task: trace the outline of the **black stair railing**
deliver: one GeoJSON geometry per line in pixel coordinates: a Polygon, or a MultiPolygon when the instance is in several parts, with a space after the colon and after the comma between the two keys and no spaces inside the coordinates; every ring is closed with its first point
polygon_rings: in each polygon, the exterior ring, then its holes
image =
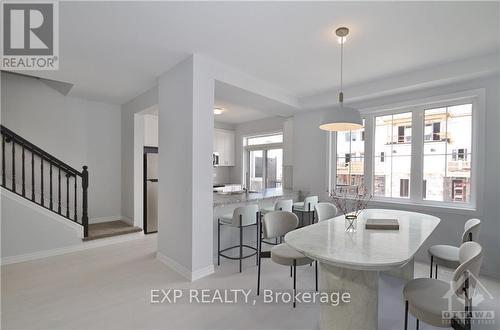
{"type": "Polygon", "coordinates": [[[1,173],[2,177],[1,186],[59,215],[83,226],[84,230],[84,237],[88,237],[88,192],[89,176],[88,167],[84,165],[81,172],[72,167],[43,150],[2,125],[0,125],[1,130],[2,150],[1,173]],[[58,186],[56,195],[54,185],[58,186]]]}

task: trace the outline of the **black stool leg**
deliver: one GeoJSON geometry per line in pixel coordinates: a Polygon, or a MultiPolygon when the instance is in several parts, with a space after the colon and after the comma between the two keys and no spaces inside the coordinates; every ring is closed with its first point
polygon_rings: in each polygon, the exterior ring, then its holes
{"type": "Polygon", "coordinates": [[[290,266],[290,277],[294,276],[293,275],[292,272],[293,274],[293,266],[290,266]]]}
{"type": "Polygon", "coordinates": [[[296,261],[294,258],[293,265],[293,308],[297,307],[296,306],[295,298],[296,290],[296,261]]]}
{"type": "Polygon", "coordinates": [[[316,259],[315,264],[315,287],[317,293],[318,290],[318,262],[316,259]]]}
{"type": "Polygon", "coordinates": [[[430,267],[430,278],[433,278],[433,256],[431,256],[430,267]]]}
{"type": "Polygon", "coordinates": [[[239,226],[240,232],[240,238],[239,255],[239,271],[240,273],[242,272],[242,268],[243,250],[242,242],[243,240],[243,234],[242,219],[240,214],[240,224],[239,222],[240,228],[239,226]]]}
{"type": "Polygon", "coordinates": [[[417,317],[416,322],[416,330],[419,330],[419,320],[417,317]]]}
{"type": "Polygon", "coordinates": [[[405,317],[404,330],[407,330],[408,322],[408,301],[405,301],[405,317]]]}
{"type": "Polygon", "coordinates": [[[435,269],[435,279],[437,279],[438,273],[438,265],[436,262],[435,269]]]}
{"type": "Polygon", "coordinates": [[[260,212],[257,212],[256,217],[256,248],[257,252],[256,257],[256,265],[260,264],[259,263],[258,260],[259,248],[260,232],[260,228],[259,224],[260,216],[261,216],[260,212]]]}
{"type": "Polygon", "coordinates": [[[217,256],[218,266],[220,266],[220,219],[218,219],[218,254],[217,256]]]}

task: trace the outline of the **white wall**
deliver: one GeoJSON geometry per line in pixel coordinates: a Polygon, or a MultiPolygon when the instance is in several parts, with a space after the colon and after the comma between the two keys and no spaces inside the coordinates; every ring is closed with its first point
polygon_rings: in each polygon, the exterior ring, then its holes
{"type": "Polygon", "coordinates": [[[149,146],[158,147],[158,115],[146,114],[144,116],[144,146],[149,146]]]}
{"type": "Polygon", "coordinates": [[[155,87],[139,95],[121,106],[121,132],[122,136],[121,143],[121,152],[122,174],[121,178],[122,184],[121,202],[122,206],[122,215],[129,219],[134,219],[134,223],[136,223],[134,216],[134,186],[138,184],[142,186],[142,178],[137,182],[133,182],[137,179],[134,173],[134,169],[137,165],[135,161],[134,155],[137,151],[135,145],[135,140],[134,136],[135,128],[134,129],[135,122],[134,115],[147,109],[157,106],[158,102],[158,86],[155,87]]]}
{"type": "Polygon", "coordinates": [[[89,167],[89,216],[90,220],[98,218],[111,218],[115,219],[121,217],[121,131],[120,122],[121,114],[119,106],[70,97],[66,97],[39,81],[34,79],[6,74],[2,74],[2,124],[36,145],[73,167],[80,170],[84,164],[89,167]]]}
{"type": "Polygon", "coordinates": [[[73,223],[61,217],[50,211],[37,206],[29,201],[21,197],[2,188],[1,197],[1,257],[3,262],[11,257],[18,257],[33,254],[38,252],[62,248],[75,245],[82,244],[83,227],[73,223]]]}
{"type": "MultiPolygon", "coordinates": [[[[459,238],[463,230],[463,224],[469,217],[478,216],[483,222],[481,232],[480,242],[485,250],[485,255],[483,265],[483,272],[500,277],[500,261],[497,254],[500,249],[500,196],[499,192],[500,180],[498,173],[500,166],[500,149],[498,141],[498,132],[500,125],[500,107],[499,96],[500,84],[498,75],[483,78],[393,95],[366,100],[353,105],[362,108],[375,107],[463,91],[481,88],[486,88],[486,125],[485,129],[486,141],[486,159],[482,160],[484,167],[485,179],[484,185],[477,188],[484,191],[484,200],[480,203],[481,207],[476,214],[472,215],[465,214],[460,211],[451,211],[445,212],[430,208],[424,212],[440,217],[442,221],[437,229],[431,236],[417,256],[421,260],[427,260],[427,247],[433,244],[459,244],[459,238]]],[[[326,156],[326,134],[318,128],[321,115],[320,111],[295,115],[294,120],[294,189],[307,191],[318,194],[323,195],[327,185],[326,156]]],[[[382,204],[372,202],[370,207],[381,207],[405,209],[405,206],[382,204]]]]}

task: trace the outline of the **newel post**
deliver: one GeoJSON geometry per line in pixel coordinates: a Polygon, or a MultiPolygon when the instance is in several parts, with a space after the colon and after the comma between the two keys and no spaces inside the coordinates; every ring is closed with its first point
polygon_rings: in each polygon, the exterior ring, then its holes
{"type": "Polygon", "coordinates": [[[82,177],[82,189],[83,193],[82,196],[82,224],[84,228],[84,237],[88,237],[88,180],[89,176],[88,171],[88,167],[87,166],[83,166],[82,177]]]}

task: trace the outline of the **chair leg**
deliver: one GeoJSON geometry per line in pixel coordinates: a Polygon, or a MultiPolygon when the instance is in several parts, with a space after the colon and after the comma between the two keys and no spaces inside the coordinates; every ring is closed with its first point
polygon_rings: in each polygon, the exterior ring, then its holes
{"type": "Polygon", "coordinates": [[[416,330],[419,330],[419,320],[417,317],[416,322],[416,330]]]}
{"type": "Polygon", "coordinates": [[[257,295],[261,294],[260,293],[260,284],[261,270],[261,266],[260,253],[258,253],[258,271],[257,288],[257,295]]]}
{"type": "Polygon", "coordinates": [[[407,330],[408,324],[408,301],[405,301],[405,315],[404,330],[407,330]]]}
{"type": "Polygon", "coordinates": [[[240,238],[239,255],[239,270],[240,274],[242,272],[242,268],[243,252],[243,247],[242,243],[243,239],[243,228],[241,225],[241,220],[240,222],[240,238]]]}
{"type": "Polygon", "coordinates": [[[258,227],[258,239],[257,246],[258,252],[257,250],[258,260],[258,276],[257,291],[257,295],[261,294],[260,293],[260,287],[261,267],[261,253],[260,255],[262,243],[261,236],[261,225],[260,220],[259,218],[258,227]]]}
{"type": "Polygon", "coordinates": [[[433,256],[431,256],[430,267],[430,278],[433,278],[433,256]]]}
{"type": "Polygon", "coordinates": [[[290,277],[294,276],[292,275],[293,271],[293,266],[290,266],[290,277]]]}
{"type": "Polygon", "coordinates": [[[220,265],[220,220],[218,219],[218,246],[217,263],[219,267],[220,265]]]}
{"type": "Polygon", "coordinates": [[[438,265],[436,262],[435,269],[435,279],[437,279],[438,275],[438,265]]]}
{"type": "Polygon", "coordinates": [[[317,293],[318,290],[318,262],[316,259],[315,264],[315,287],[317,293]]]}
{"type": "Polygon", "coordinates": [[[296,306],[295,298],[296,290],[296,261],[294,258],[293,265],[293,308],[297,307],[296,306]]]}
{"type": "Polygon", "coordinates": [[[257,218],[256,227],[256,264],[257,266],[259,262],[258,260],[258,256],[260,252],[259,250],[260,230],[259,224],[259,220],[257,218]]]}

